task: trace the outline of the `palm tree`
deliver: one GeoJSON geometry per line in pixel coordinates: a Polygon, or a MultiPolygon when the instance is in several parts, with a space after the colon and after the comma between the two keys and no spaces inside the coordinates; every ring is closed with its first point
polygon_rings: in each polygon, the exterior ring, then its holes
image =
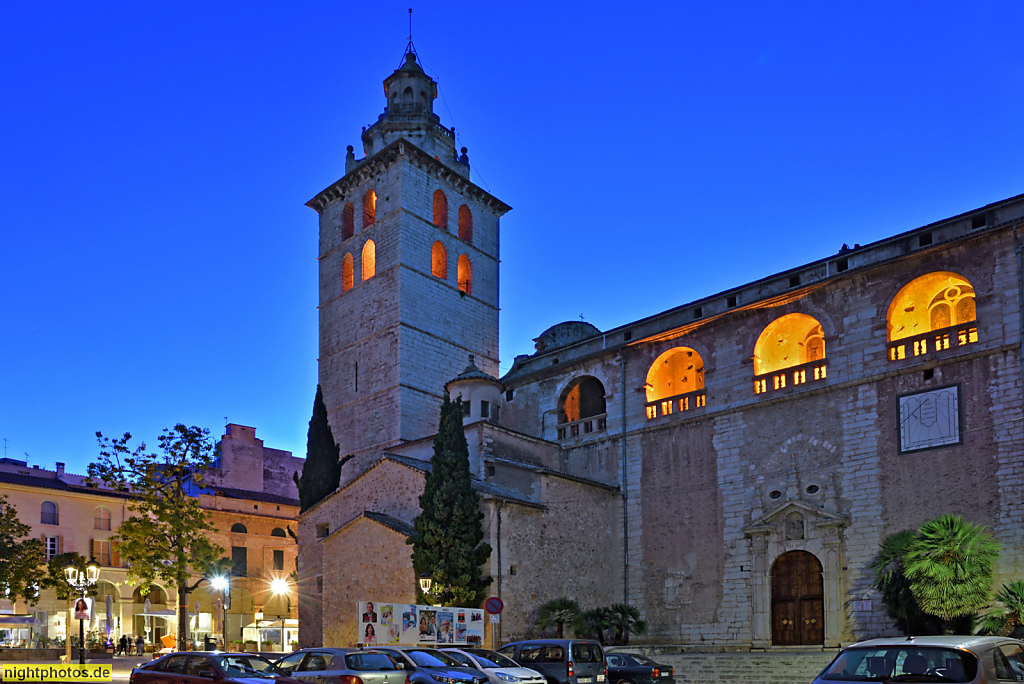
{"type": "Polygon", "coordinates": [[[575,624],[580,614],[580,608],[577,602],[564,596],[547,602],[540,607],[536,625],[543,629],[553,626],[557,627],[557,638],[563,638],[563,627],[565,623],[575,624]]]}
{"type": "Polygon", "coordinates": [[[979,633],[1006,636],[1016,636],[1024,630],[1024,580],[1015,580],[1003,585],[993,598],[998,605],[982,618],[979,633]]]}
{"type": "Polygon", "coordinates": [[[589,610],[581,614],[574,624],[574,630],[578,636],[590,638],[596,638],[602,646],[606,644],[605,635],[605,631],[611,627],[609,608],[602,607],[589,610]]]}
{"type": "Polygon", "coordinates": [[[916,540],[916,533],[911,530],[903,530],[887,536],[883,541],[877,554],[870,565],[873,576],[873,585],[881,594],[889,615],[905,635],[919,634],[923,633],[923,622],[924,618],[911,589],[911,584],[905,575],[903,559],[908,549],[916,540]]]}
{"type": "Polygon", "coordinates": [[[645,633],[647,628],[646,621],[641,619],[639,610],[635,607],[625,604],[613,604],[607,608],[607,619],[610,625],[615,630],[614,641],[615,645],[628,645],[630,633],[639,635],[645,633]]]}
{"type": "Polygon", "coordinates": [[[926,522],[920,527],[916,538],[906,551],[903,560],[905,574],[910,583],[914,597],[923,611],[943,619],[947,630],[953,619],[970,615],[983,607],[989,601],[994,565],[1002,545],[983,526],[971,523],[958,516],[946,514],[926,522]]]}

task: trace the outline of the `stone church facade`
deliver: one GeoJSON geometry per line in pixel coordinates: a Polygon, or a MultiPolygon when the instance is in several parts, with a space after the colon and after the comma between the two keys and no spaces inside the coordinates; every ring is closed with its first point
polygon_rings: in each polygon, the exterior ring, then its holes
{"type": "Polygon", "coordinates": [[[1021,250],[1017,230],[1024,227],[1024,195],[834,255],[604,332],[580,321],[555,325],[536,338],[536,353],[518,357],[509,373],[497,380],[498,220],[510,208],[469,181],[469,159],[431,109],[436,87],[409,52],[405,64],[385,81],[386,112],[363,133],[364,159],[349,151],[345,176],[309,201],[320,217],[320,379],[336,439],[349,460],[339,490],[299,518],[300,616],[304,645],[345,645],[356,642],[355,600],[412,601],[416,587],[406,540],[416,515],[443,392],[465,399],[467,440],[492,554],[486,569],[507,606],[497,640],[532,634],[537,607],[553,597],[574,597],[586,608],[625,601],[639,608],[648,623],[647,643],[744,650],[798,645],[827,647],[894,630],[870,581],[868,565],[884,536],[948,511],[989,526],[1004,545],[996,581],[1019,577],[1024,568],[1019,541],[1024,523],[1021,250]]]}

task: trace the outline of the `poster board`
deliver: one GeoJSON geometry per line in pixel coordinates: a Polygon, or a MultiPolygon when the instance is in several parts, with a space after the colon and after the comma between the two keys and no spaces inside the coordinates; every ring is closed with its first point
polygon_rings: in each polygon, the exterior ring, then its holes
{"type": "Polygon", "coordinates": [[[480,608],[461,608],[390,602],[358,601],[357,606],[357,641],[359,645],[482,646],[484,641],[484,610],[480,608]]]}

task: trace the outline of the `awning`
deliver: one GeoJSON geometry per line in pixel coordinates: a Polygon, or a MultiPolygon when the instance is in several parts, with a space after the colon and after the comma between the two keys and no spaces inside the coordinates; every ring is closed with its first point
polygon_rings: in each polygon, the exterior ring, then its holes
{"type": "Polygon", "coordinates": [[[255,622],[245,625],[245,628],[250,629],[259,629],[264,631],[280,627],[283,620],[285,629],[290,629],[297,630],[299,627],[299,623],[298,619],[277,619],[275,620],[260,620],[258,628],[255,622]]]}
{"type": "Polygon", "coordinates": [[[152,610],[145,612],[136,613],[135,615],[139,615],[147,617],[160,617],[169,619],[177,616],[177,611],[170,609],[164,610],[152,610]]]}
{"type": "Polygon", "coordinates": [[[33,615],[0,614],[0,628],[7,629],[12,629],[25,628],[34,624],[36,621],[33,615]]]}

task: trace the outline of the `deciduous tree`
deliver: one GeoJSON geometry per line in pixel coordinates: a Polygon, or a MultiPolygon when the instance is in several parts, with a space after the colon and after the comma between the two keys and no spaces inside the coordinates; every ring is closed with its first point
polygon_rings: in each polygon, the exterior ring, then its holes
{"type": "Polygon", "coordinates": [[[415,533],[407,542],[413,546],[412,559],[416,575],[427,573],[433,578],[436,589],[423,598],[429,602],[452,606],[477,607],[484,601],[491,578],[482,576],[481,566],[489,557],[492,548],[483,540],[482,514],[479,510],[479,497],[472,487],[468,447],[463,429],[463,412],[460,398],[453,402],[446,396],[442,405],[438,431],[434,439],[430,470],[425,479],[424,491],[419,500],[421,512],[414,521],[415,533]]]}
{"type": "Polygon", "coordinates": [[[321,387],[318,385],[307,435],[307,454],[303,465],[301,478],[296,472],[292,477],[298,488],[300,503],[300,512],[304,512],[337,489],[340,483],[341,467],[351,456],[340,460],[340,449],[333,436],[329,423],[321,387]]]}
{"type": "Polygon", "coordinates": [[[206,575],[225,551],[209,539],[208,534],[215,530],[208,512],[201,508],[198,497],[203,486],[203,474],[214,462],[216,449],[208,429],[178,424],[159,435],[160,453],[148,452],[144,442],[132,447],[130,432],[119,438],[108,438],[97,432],[100,449],[100,459],[88,466],[89,479],[102,481],[109,488],[130,492],[129,509],[132,514],[123,522],[112,539],[120,543],[120,557],[128,562],[128,580],[138,584],[143,593],[148,593],[151,584],[159,579],[176,586],[178,595],[178,647],[184,651],[188,642],[188,597],[194,586],[188,586],[193,574],[206,575]]]}
{"type": "Polygon", "coordinates": [[[44,555],[43,540],[30,537],[32,530],[31,526],[21,521],[15,508],[5,496],[0,496],[0,595],[6,592],[7,597],[13,600],[20,598],[29,603],[35,603],[38,599],[37,584],[44,555]]]}

